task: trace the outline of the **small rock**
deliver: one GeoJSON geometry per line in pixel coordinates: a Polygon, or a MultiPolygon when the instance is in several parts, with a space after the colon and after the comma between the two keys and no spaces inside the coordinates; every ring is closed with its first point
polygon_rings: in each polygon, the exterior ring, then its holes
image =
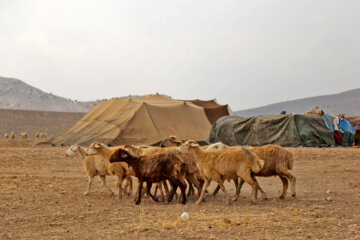
{"type": "Polygon", "coordinates": [[[18,177],[16,176],[12,176],[11,179],[16,179],[18,177]]]}
{"type": "Polygon", "coordinates": [[[328,194],[332,193],[331,192],[331,190],[329,189],[325,192],[328,194]]]}
{"type": "Polygon", "coordinates": [[[331,200],[332,202],[332,198],[331,197],[327,197],[326,200],[330,202],[331,200]]]}
{"type": "Polygon", "coordinates": [[[66,191],[62,191],[61,194],[66,194],[67,192],[66,191]]]}

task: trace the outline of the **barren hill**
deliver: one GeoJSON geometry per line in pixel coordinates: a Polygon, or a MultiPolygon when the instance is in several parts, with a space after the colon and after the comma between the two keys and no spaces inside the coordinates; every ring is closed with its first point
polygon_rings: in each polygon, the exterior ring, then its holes
{"type": "Polygon", "coordinates": [[[261,107],[239,111],[236,112],[237,115],[245,117],[260,115],[278,114],[282,111],[286,111],[288,113],[303,113],[317,106],[325,111],[324,112],[338,114],[336,113],[360,114],[360,88],[336,94],[328,95],[312,97],[289,101],[282,102],[268,105],[261,107]]]}
{"type": "Polygon", "coordinates": [[[46,111],[69,112],[86,112],[90,110],[97,102],[83,102],[75,101],[41,91],[41,90],[31,86],[20,80],[12,78],[8,78],[0,77],[0,108],[7,109],[12,109],[35,110],[46,111]]]}

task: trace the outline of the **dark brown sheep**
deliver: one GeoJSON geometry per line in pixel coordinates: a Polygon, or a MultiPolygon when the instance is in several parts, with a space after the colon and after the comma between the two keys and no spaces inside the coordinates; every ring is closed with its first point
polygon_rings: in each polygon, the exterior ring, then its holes
{"type": "Polygon", "coordinates": [[[150,190],[153,182],[159,182],[165,180],[169,180],[172,188],[168,197],[168,202],[171,201],[177,188],[180,186],[182,198],[182,203],[186,204],[186,196],[185,192],[186,188],[186,184],[184,179],[185,175],[184,164],[176,153],[164,153],[145,154],[139,155],[125,147],[123,148],[119,148],[110,158],[110,162],[125,162],[132,167],[138,180],[138,187],[137,192],[138,196],[135,203],[138,204],[141,202],[141,195],[143,182],[147,182],[147,193],[154,201],[158,200],[151,194],[150,190]]]}

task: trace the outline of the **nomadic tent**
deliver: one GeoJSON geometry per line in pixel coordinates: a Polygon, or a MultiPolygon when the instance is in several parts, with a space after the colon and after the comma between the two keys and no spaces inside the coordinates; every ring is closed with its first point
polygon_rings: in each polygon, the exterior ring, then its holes
{"type": "Polygon", "coordinates": [[[95,141],[111,145],[134,144],[143,144],[152,145],[157,143],[171,135],[175,135],[179,139],[191,139],[199,141],[206,141],[211,129],[211,125],[206,116],[203,108],[188,102],[176,100],[157,94],[152,96],[139,98],[119,98],[105,101],[96,106],[73,126],[59,135],[48,140],[47,143],[58,145],[70,145],[74,144],[87,145],[95,141]]]}
{"type": "Polygon", "coordinates": [[[215,123],[215,121],[221,117],[231,115],[236,115],[230,108],[228,105],[220,105],[214,100],[205,100],[207,101],[197,99],[195,100],[189,100],[189,102],[191,102],[196,105],[203,107],[205,111],[207,117],[211,124],[215,123]]]}
{"type": "Polygon", "coordinates": [[[212,143],[220,141],[228,145],[243,145],[260,146],[268,144],[274,144],[286,147],[297,147],[301,146],[312,147],[326,147],[335,146],[335,142],[333,133],[326,125],[324,120],[321,116],[315,115],[289,114],[285,115],[270,115],[245,118],[230,116],[226,116],[219,119],[214,124],[210,133],[209,140],[212,143]]]}

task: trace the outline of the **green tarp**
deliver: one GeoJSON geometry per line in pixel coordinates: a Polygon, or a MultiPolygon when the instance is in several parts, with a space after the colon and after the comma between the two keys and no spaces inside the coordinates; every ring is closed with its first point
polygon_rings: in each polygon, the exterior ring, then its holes
{"type": "Polygon", "coordinates": [[[290,114],[286,115],[273,115],[259,116],[247,118],[243,118],[235,116],[226,116],[219,119],[215,122],[210,133],[209,140],[211,143],[220,142],[231,146],[236,145],[243,145],[260,146],[270,144],[274,144],[286,147],[297,147],[301,146],[308,147],[326,147],[335,146],[334,134],[326,125],[325,121],[321,116],[315,115],[290,114]]]}

